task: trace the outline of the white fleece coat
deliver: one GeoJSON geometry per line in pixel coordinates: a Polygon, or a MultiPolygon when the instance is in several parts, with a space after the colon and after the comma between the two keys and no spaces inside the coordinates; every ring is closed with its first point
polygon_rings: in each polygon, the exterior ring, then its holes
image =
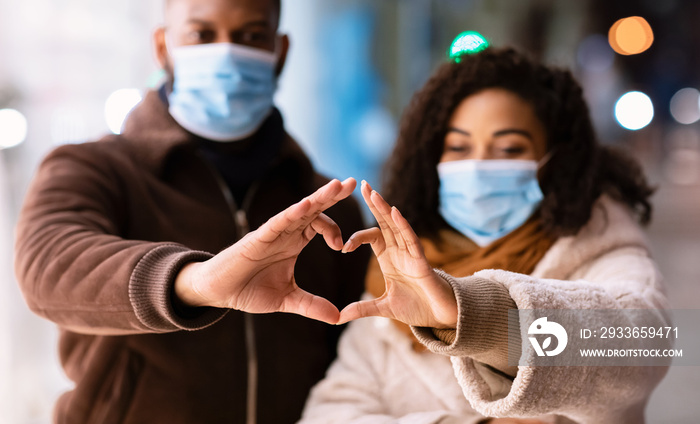
{"type": "MultiPolygon", "coordinates": [[[[441,274],[454,287],[460,313],[455,342],[448,344],[438,339],[430,329],[414,328],[416,335],[430,350],[442,355],[415,352],[411,347],[411,340],[383,318],[367,318],[353,322],[342,336],[338,357],[323,380],[311,391],[301,423],[383,423],[420,424],[477,423],[483,417],[530,417],[552,422],[605,423],[644,423],[643,411],[651,392],[667,372],[667,367],[547,367],[519,366],[513,380],[492,371],[472,358],[486,348],[494,351],[503,348],[491,331],[478,330],[493,324],[493,311],[513,302],[520,309],[665,309],[667,305],[660,274],[650,256],[647,242],[627,208],[604,196],[595,205],[590,222],[576,235],[558,239],[529,276],[500,270],[485,270],[463,279],[441,274]]],[[[671,325],[661,310],[658,314],[658,325],[671,325]]],[[[650,324],[629,322],[630,327],[650,324]]]]}

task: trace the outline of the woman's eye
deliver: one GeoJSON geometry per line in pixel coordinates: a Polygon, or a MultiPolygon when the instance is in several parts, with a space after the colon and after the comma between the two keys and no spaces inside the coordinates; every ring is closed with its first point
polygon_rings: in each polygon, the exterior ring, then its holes
{"type": "Polygon", "coordinates": [[[508,147],[503,149],[502,149],[504,153],[511,155],[515,155],[524,153],[525,151],[525,149],[521,147],[508,147]]]}
{"type": "Polygon", "coordinates": [[[447,146],[447,148],[446,150],[450,152],[463,152],[467,151],[467,147],[462,145],[454,145],[452,146],[447,146]]]}

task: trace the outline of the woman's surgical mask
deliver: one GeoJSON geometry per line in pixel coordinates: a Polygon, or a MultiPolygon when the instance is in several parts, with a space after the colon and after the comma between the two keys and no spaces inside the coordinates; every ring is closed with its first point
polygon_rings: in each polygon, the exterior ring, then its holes
{"type": "Polygon", "coordinates": [[[537,178],[538,162],[525,160],[463,160],[438,163],[438,172],[440,180],[440,213],[447,223],[482,247],[487,245],[511,232],[526,222],[532,215],[543,199],[543,194],[539,186],[537,178]]]}
{"type": "Polygon", "coordinates": [[[268,51],[230,43],[217,43],[176,47],[171,50],[174,67],[174,82],[173,91],[169,97],[169,112],[180,125],[192,133],[211,140],[223,142],[241,140],[255,133],[270,114],[273,108],[273,98],[277,85],[275,70],[278,55],[268,51]]]}

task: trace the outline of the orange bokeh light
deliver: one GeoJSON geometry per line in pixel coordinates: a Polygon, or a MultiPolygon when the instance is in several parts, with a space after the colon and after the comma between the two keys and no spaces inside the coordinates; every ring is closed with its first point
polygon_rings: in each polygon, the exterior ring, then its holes
{"type": "Polygon", "coordinates": [[[609,32],[609,42],[614,51],[622,55],[629,55],[638,54],[643,52],[650,48],[654,40],[653,32],[650,25],[644,18],[637,16],[624,18],[617,21],[611,28],[609,32]]]}

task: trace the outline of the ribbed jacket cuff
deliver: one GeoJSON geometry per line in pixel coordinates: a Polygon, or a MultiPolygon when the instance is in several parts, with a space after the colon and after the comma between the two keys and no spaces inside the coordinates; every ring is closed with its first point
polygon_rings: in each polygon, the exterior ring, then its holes
{"type": "Polygon", "coordinates": [[[180,330],[198,330],[206,327],[221,319],[228,310],[213,308],[198,308],[186,317],[177,314],[174,308],[172,296],[173,296],[175,278],[183,266],[192,262],[200,262],[210,259],[213,255],[206,252],[191,250],[179,245],[162,245],[147,253],[138,263],[132,273],[129,286],[129,295],[131,303],[139,320],[148,328],[156,332],[170,332],[180,330]]]}
{"type": "Polygon", "coordinates": [[[508,310],[517,308],[506,287],[498,282],[474,276],[457,279],[439,270],[435,271],[450,284],[456,296],[458,307],[458,315],[457,328],[453,330],[444,330],[421,327],[412,327],[414,333],[421,343],[434,353],[451,356],[470,357],[489,364],[508,364],[508,343],[509,339],[508,322],[508,310]]]}

